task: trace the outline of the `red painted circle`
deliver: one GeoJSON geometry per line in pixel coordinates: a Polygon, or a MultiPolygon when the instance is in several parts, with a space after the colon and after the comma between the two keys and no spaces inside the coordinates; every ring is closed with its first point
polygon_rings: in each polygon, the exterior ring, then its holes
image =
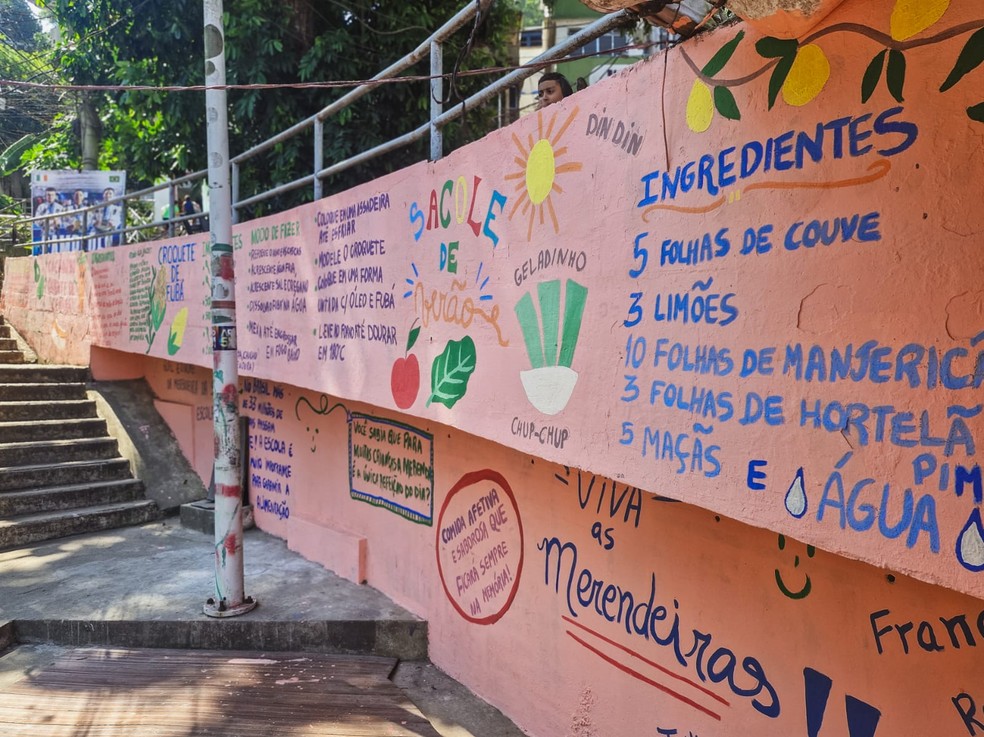
{"type": "Polygon", "coordinates": [[[435,548],[440,579],[446,595],[458,613],[466,620],[478,624],[487,625],[495,623],[508,611],[516,595],[521,577],[525,552],[525,547],[522,522],[514,494],[503,476],[490,468],[465,474],[449,491],[439,513],[436,534],[435,548]],[[516,566],[516,572],[511,583],[508,596],[504,604],[491,614],[480,616],[473,615],[466,611],[448,587],[442,555],[442,550],[446,547],[441,540],[446,514],[453,499],[462,492],[484,482],[489,482],[501,489],[512,506],[519,538],[519,557],[516,566]]]}

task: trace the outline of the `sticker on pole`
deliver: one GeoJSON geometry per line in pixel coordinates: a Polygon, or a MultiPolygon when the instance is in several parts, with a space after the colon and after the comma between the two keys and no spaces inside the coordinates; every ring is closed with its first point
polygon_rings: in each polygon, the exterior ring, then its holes
{"type": "Polygon", "coordinates": [[[236,330],[234,325],[217,325],[212,327],[213,337],[213,351],[233,351],[237,349],[236,340],[236,330]]]}

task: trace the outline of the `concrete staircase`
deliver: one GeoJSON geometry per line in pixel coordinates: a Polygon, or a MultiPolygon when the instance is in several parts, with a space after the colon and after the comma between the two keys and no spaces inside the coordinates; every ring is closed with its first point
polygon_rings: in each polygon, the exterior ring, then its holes
{"type": "MultiPolygon", "coordinates": [[[[146,522],[161,516],[156,504],[143,498],[144,483],[133,478],[129,462],[120,456],[117,441],[108,434],[106,421],[97,416],[96,403],[86,395],[87,368],[78,367],[25,364],[23,354],[4,342],[0,343],[0,549],[19,547],[43,540],[146,522]]],[[[0,324],[0,341],[11,340],[8,326],[0,324]]]]}
{"type": "Polygon", "coordinates": [[[0,364],[17,363],[25,363],[26,360],[23,352],[19,350],[17,341],[14,337],[10,326],[4,322],[4,318],[0,315],[0,364]]]}

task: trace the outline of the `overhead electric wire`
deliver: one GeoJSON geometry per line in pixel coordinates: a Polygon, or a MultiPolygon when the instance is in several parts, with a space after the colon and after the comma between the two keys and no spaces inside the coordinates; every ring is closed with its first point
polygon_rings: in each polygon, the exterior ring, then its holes
{"type": "MultiPolygon", "coordinates": [[[[258,83],[215,85],[98,85],[48,84],[0,79],[0,85],[25,88],[70,91],[136,92],[198,92],[210,90],[263,90],[352,88],[365,85],[374,86],[412,82],[429,81],[437,77],[450,78],[451,72],[441,75],[412,75],[380,79],[366,79],[281,83],[258,83]]],[[[665,44],[661,42],[648,42],[643,44],[630,44],[605,51],[566,56],[562,59],[516,65],[487,67],[457,72],[461,76],[475,76],[506,73],[520,69],[538,69],[562,62],[595,57],[616,55],[620,52],[648,48],[659,45],[669,48],[676,44],[665,44]]]]}

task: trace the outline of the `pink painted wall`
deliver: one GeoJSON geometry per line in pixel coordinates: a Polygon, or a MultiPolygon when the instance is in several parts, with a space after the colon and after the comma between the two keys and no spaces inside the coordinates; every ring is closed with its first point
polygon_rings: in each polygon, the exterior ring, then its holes
{"type": "MultiPolygon", "coordinates": [[[[683,45],[432,164],[422,164],[343,194],[238,228],[235,239],[242,409],[250,419],[250,490],[258,524],[309,557],[380,589],[430,621],[432,659],[537,735],[667,733],[792,735],[973,734],[984,641],[980,466],[984,317],[979,237],[984,221],[974,184],[982,179],[980,69],[968,64],[984,43],[984,16],[970,3],[931,3],[940,13],[915,13],[908,3],[846,1],[797,45],[768,39],[741,25],[683,45]]],[[[173,382],[187,372],[200,390],[210,364],[206,244],[180,239],[92,255],[9,260],[3,311],[47,359],[85,363],[92,345],[151,357],[145,373],[161,400],[195,408],[193,464],[208,478],[208,398],[173,382]]]]}
{"type": "Polygon", "coordinates": [[[166,360],[149,360],[145,377],[159,404],[168,406],[161,414],[168,422],[188,460],[205,485],[210,483],[214,454],[212,415],[212,380],[211,371],[199,366],[166,360]],[[168,419],[170,414],[182,417],[182,426],[178,427],[168,419]]]}
{"type": "Polygon", "coordinates": [[[369,541],[362,577],[429,621],[431,659],[512,716],[532,735],[636,734],[641,727],[697,734],[807,735],[807,703],[820,704],[826,678],[832,682],[821,734],[869,734],[862,725],[877,726],[877,735],[964,734],[962,715],[983,702],[984,694],[974,686],[984,674],[984,601],[821,550],[811,545],[586,472],[549,462],[438,424],[272,382],[246,380],[243,397],[253,424],[255,475],[263,479],[252,495],[258,522],[317,560],[340,561],[347,571],[360,539],[369,541]],[[404,473],[402,459],[427,458],[432,451],[433,505],[395,493],[383,509],[361,499],[374,473],[391,478],[376,487],[427,486],[428,465],[404,473]],[[415,524],[409,512],[433,513],[433,525],[415,524]],[[403,471],[388,471],[395,457],[403,471]],[[262,418],[269,432],[257,430],[262,418]]]}

